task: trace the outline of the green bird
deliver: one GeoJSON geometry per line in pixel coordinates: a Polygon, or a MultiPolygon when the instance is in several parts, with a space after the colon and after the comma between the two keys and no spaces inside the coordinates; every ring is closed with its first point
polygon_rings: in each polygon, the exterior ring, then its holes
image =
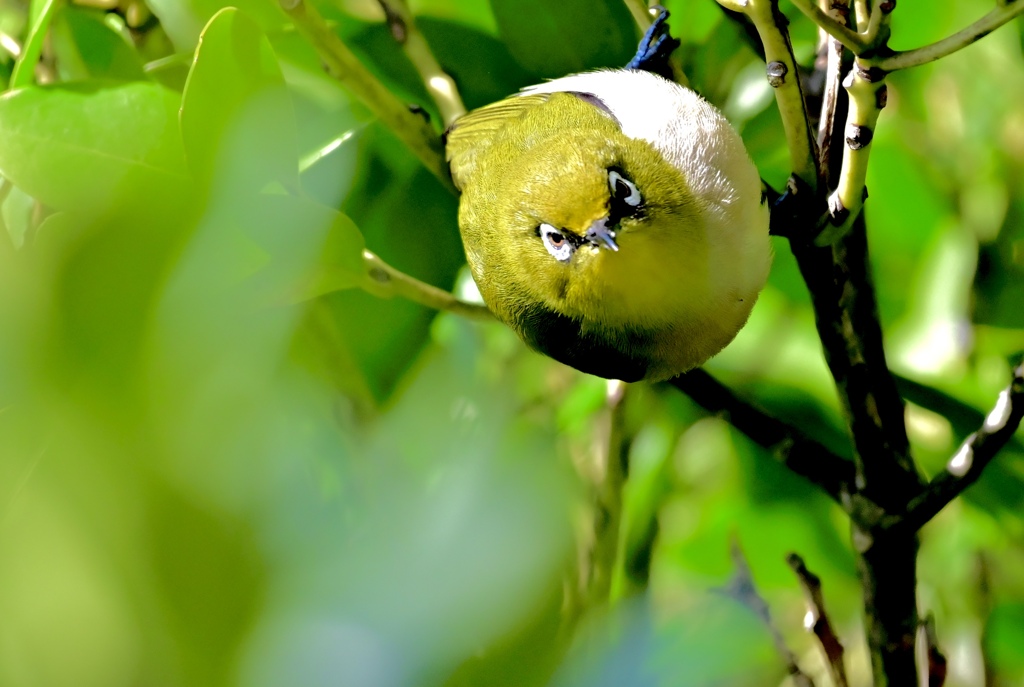
{"type": "Polygon", "coordinates": [[[460,190],[459,225],[470,269],[486,305],[531,347],[585,373],[627,381],[667,379],[700,365],[727,345],[744,325],[768,275],[772,256],[768,228],[769,213],[758,174],[738,135],[722,114],[693,91],[650,72],[628,69],[581,73],[547,82],[463,116],[446,133],[447,154],[455,184],[460,190]]]}

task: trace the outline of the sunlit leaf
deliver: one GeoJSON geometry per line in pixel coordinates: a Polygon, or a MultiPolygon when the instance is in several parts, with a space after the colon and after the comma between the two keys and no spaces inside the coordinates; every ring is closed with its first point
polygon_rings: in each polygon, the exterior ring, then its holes
{"type": "Polygon", "coordinates": [[[27,86],[34,81],[34,70],[39,59],[50,23],[60,4],[60,0],[32,0],[30,16],[32,22],[27,39],[22,47],[22,51],[17,60],[10,78],[9,87],[13,89],[27,86]]]}
{"type": "Polygon", "coordinates": [[[9,93],[0,98],[0,173],[31,195],[53,208],[103,208],[121,199],[161,190],[172,192],[187,180],[177,123],[178,95],[154,83],[136,82],[132,83],[87,83],[49,87],[32,87],[9,93]]]}
{"type": "Polygon", "coordinates": [[[274,181],[289,189],[298,188],[298,157],[293,109],[277,59],[269,42],[256,23],[237,10],[228,8],[216,14],[204,30],[182,99],[181,114],[181,133],[190,170],[208,184],[216,179],[244,192],[258,192],[274,181]]]}

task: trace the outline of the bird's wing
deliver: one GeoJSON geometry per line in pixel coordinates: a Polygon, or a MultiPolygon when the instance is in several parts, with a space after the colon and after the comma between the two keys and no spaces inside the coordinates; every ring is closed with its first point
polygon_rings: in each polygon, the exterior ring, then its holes
{"type": "Polygon", "coordinates": [[[522,116],[528,110],[548,100],[552,94],[543,93],[523,96],[513,96],[475,110],[456,120],[445,133],[446,151],[454,182],[459,189],[463,188],[465,180],[471,176],[481,155],[487,151],[501,131],[508,123],[522,116]]]}

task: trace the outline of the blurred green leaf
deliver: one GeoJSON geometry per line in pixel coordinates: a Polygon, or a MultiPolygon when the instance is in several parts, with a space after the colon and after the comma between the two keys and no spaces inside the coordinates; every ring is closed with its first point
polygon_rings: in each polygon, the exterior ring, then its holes
{"type": "Polygon", "coordinates": [[[551,78],[602,67],[622,68],[627,64],[636,51],[637,39],[636,26],[628,9],[620,0],[568,0],[557,2],[542,0],[491,0],[491,6],[502,38],[520,65],[536,77],[551,78]]]}
{"type": "Polygon", "coordinates": [[[302,198],[282,195],[260,194],[245,204],[247,223],[246,230],[268,254],[269,263],[258,276],[267,288],[281,300],[288,302],[304,301],[326,293],[358,286],[363,280],[365,275],[362,256],[364,245],[362,236],[352,220],[342,213],[302,198]],[[316,245],[314,256],[297,247],[316,245]]]}
{"type": "Polygon", "coordinates": [[[256,23],[238,10],[227,8],[217,13],[204,30],[182,98],[181,113],[181,133],[190,170],[201,180],[210,183],[215,177],[242,192],[259,192],[272,182],[278,182],[288,189],[298,188],[298,158],[294,111],[277,59],[269,42],[256,23]]]}
{"type": "Polygon", "coordinates": [[[1024,292],[1024,197],[1018,195],[1009,209],[996,240],[982,244],[978,258],[978,265],[974,281],[975,306],[974,319],[975,323],[1010,328],[1024,329],[1024,308],[1021,303],[1020,294],[1024,292]]]}
{"type": "Polygon", "coordinates": [[[179,654],[180,678],[183,684],[213,687],[230,683],[235,679],[235,655],[241,650],[261,607],[267,581],[264,561],[249,525],[235,517],[197,502],[186,495],[169,490],[153,494],[147,536],[154,544],[152,565],[158,592],[167,599],[166,619],[179,654]],[[201,560],[219,560],[219,565],[196,565],[201,560]]]}
{"type": "Polygon", "coordinates": [[[986,631],[984,635],[984,651],[998,669],[1012,675],[1019,676],[1024,673],[1024,656],[1019,650],[1024,640],[1024,601],[997,604],[987,621],[986,631]]]}
{"type": "Polygon", "coordinates": [[[469,2],[462,0],[410,0],[409,5],[411,10],[417,17],[418,22],[440,19],[460,24],[483,32],[493,36],[498,32],[490,6],[487,1],[469,2]]]}
{"type": "Polygon", "coordinates": [[[53,21],[51,37],[57,65],[62,81],[100,80],[123,81],[144,80],[146,77],[140,57],[133,45],[107,23],[102,12],[68,5],[59,11],[53,21]]]}
{"type": "Polygon", "coordinates": [[[908,293],[912,293],[924,247],[932,241],[949,211],[947,202],[929,174],[928,161],[902,143],[899,131],[892,127],[881,127],[875,141],[882,143],[873,149],[867,180],[871,194],[865,208],[873,266],[887,277],[877,285],[879,309],[883,324],[890,324],[907,312],[908,293]]]}
{"type": "Polygon", "coordinates": [[[5,142],[0,148],[0,173],[38,200],[56,209],[96,209],[111,206],[121,200],[144,197],[147,192],[172,193],[188,181],[177,127],[178,95],[152,82],[125,83],[86,83],[22,89],[0,98],[0,136],[5,142]]]}

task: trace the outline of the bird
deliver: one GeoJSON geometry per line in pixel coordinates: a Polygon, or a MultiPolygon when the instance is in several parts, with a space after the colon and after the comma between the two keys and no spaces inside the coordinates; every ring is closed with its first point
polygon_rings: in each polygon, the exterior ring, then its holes
{"type": "Polygon", "coordinates": [[[583,372],[625,382],[666,380],[701,365],[726,346],[744,325],[768,277],[772,260],[768,208],[759,175],[739,136],[721,112],[694,91],[649,71],[628,68],[597,70],[554,79],[468,113],[455,121],[445,134],[446,154],[454,182],[460,193],[458,223],[469,267],[486,306],[530,347],[583,372]]]}

